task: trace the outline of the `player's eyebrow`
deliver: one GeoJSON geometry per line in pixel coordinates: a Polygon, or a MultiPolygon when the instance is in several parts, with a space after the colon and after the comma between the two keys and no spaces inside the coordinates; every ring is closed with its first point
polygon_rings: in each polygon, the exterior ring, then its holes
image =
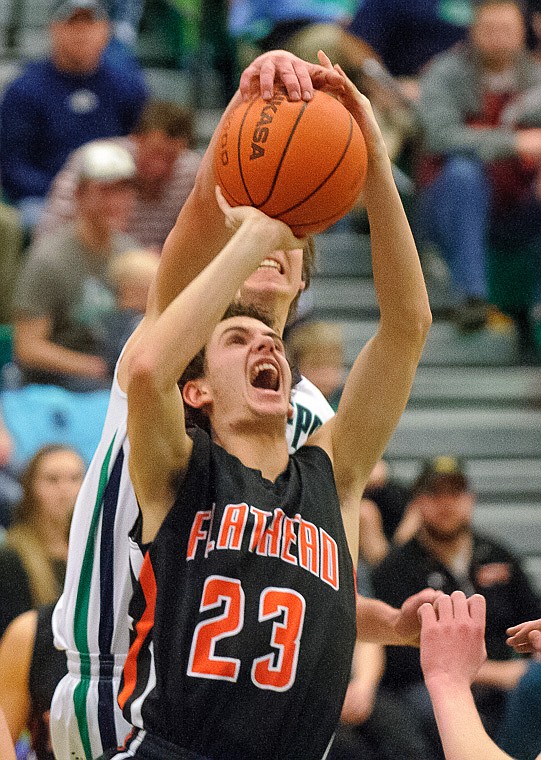
{"type": "MultiPolygon", "coordinates": [[[[250,335],[252,331],[248,328],[239,325],[237,326],[236,325],[225,328],[222,333],[222,337],[231,332],[240,332],[246,335],[250,335]]],[[[269,327],[263,334],[267,337],[271,337],[280,344],[283,349],[284,344],[282,339],[280,335],[269,327]]]]}

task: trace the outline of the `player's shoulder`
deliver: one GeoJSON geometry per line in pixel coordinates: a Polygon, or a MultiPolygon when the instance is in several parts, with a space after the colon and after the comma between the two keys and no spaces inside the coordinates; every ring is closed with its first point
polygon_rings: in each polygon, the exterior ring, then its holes
{"type": "Polygon", "coordinates": [[[301,375],[298,381],[292,389],[292,401],[294,405],[298,404],[310,410],[313,414],[316,413],[323,423],[334,415],[334,411],[320,390],[308,379],[301,375]]]}

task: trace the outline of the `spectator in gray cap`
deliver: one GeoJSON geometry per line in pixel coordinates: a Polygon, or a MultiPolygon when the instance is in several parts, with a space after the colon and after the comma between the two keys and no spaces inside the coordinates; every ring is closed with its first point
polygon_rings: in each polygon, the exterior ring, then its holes
{"type": "Polygon", "coordinates": [[[108,387],[111,380],[100,342],[101,320],[116,307],[108,270],[112,257],[136,246],[135,241],[123,233],[134,201],[134,187],[135,165],[130,154],[119,146],[103,141],[87,146],[82,157],[76,191],[76,214],[71,222],[33,244],[22,270],[15,297],[14,338],[15,359],[22,371],[22,381],[60,385],[72,390],[90,390],[108,387]]]}
{"type": "Polygon", "coordinates": [[[109,38],[109,23],[105,7],[100,0],[64,0],[53,7],[49,25],[51,53],[46,59],[30,62],[21,75],[9,85],[0,106],[1,131],[0,136],[0,167],[4,192],[8,200],[20,208],[25,228],[31,229],[38,220],[45,196],[53,179],[71,152],[88,141],[127,134],[134,126],[146,99],[147,93],[141,72],[130,66],[123,69],[113,65],[103,54],[109,38]]]}

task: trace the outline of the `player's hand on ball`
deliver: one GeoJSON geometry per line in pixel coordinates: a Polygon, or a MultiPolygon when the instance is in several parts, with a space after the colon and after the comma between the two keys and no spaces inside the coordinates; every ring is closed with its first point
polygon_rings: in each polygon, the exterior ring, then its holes
{"type": "Polygon", "coordinates": [[[271,100],[275,85],[284,85],[290,99],[294,101],[303,100],[307,101],[312,98],[314,89],[323,89],[334,86],[340,87],[340,74],[332,68],[307,62],[289,52],[282,50],[273,50],[258,56],[243,72],[240,79],[240,91],[245,101],[253,96],[261,95],[265,100],[271,100]]]}
{"type": "Polygon", "coordinates": [[[302,249],[305,244],[305,239],[296,238],[291,230],[284,222],[270,217],[254,207],[250,206],[230,206],[225,199],[218,184],[215,189],[217,202],[225,217],[225,221],[226,225],[229,229],[236,230],[240,228],[244,222],[255,221],[263,222],[269,234],[275,234],[277,239],[276,250],[289,250],[302,249]]]}

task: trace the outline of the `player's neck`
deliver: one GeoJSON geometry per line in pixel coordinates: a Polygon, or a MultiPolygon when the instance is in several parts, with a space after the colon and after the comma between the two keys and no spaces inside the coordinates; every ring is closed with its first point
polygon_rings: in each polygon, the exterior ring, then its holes
{"type": "Polygon", "coordinates": [[[241,432],[221,429],[213,432],[213,439],[231,454],[236,457],[247,467],[260,471],[263,477],[274,482],[279,475],[286,469],[288,461],[288,449],[284,431],[280,432],[275,429],[262,430],[261,423],[258,428],[246,429],[241,432]]]}

